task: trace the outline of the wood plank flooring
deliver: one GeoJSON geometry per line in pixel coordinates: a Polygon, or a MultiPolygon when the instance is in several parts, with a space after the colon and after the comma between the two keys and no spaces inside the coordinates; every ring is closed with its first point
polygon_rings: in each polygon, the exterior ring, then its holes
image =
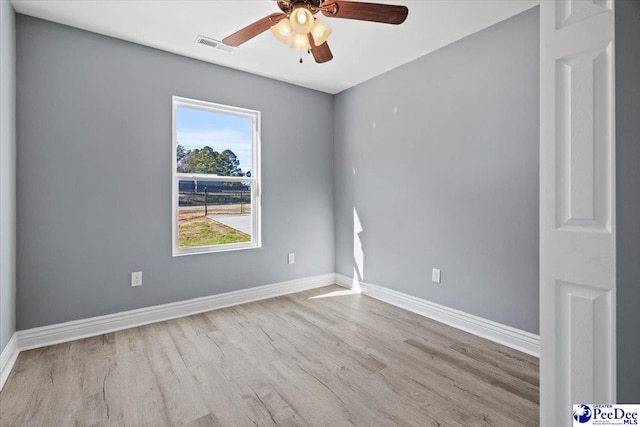
{"type": "Polygon", "coordinates": [[[349,294],[341,287],[333,286],[237,306],[21,353],[0,396],[0,426],[260,426],[285,425],[344,426],[537,426],[539,406],[538,359],[359,294],[349,294]]]}

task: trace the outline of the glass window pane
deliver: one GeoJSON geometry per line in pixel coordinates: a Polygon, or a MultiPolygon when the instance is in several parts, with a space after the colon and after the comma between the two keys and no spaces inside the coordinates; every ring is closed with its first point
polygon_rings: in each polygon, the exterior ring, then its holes
{"type": "Polygon", "coordinates": [[[178,180],[178,248],[187,248],[246,242],[252,241],[252,188],[250,182],[232,182],[210,181],[178,180]]]}
{"type": "Polygon", "coordinates": [[[191,173],[210,174],[220,176],[251,176],[252,160],[253,121],[251,117],[196,108],[181,105],[177,107],[175,120],[176,126],[176,150],[177,158],[176,171],[180,173],[191,173]]]}

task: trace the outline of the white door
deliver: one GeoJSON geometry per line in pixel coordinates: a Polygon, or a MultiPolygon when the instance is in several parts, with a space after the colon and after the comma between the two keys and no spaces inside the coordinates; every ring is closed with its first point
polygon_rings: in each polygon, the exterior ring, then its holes
{"type": "Polygon", "coordinates": [[[614,21],[612,0],[572,0],[542,1],[541,6],[541,75],[540,220],[541,426],[572,426],[572,403],[616,403],[615,324],[616,279],[615,252],[615,155],[614,110],[614,21]]]}

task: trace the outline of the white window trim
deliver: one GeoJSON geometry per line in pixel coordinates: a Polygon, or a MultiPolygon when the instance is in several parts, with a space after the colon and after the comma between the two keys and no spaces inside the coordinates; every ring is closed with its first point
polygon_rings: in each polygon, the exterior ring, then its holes
{"type": "Polygon", "coordinates": [[[260,168],[261,160],[260,149],[261,143],[260,138],[261,128],[259,111],[213,103],[181,97],[172,96],[172,162],[171,166],[172,174],[172,253],[174,257],[179,256],[230,251],[257,248],[261,248],[261,190],[260,186],[261,180],[260,168]],[[177,162],[177,156],[176,113],[179,106],[183,106],[191,108],[198,108],[203,110],[227,114],[232,114],[251,118],[253,122],[251,177],[222,177],[206,174],[198,174],[178,173],[176,168],[177,162]],[[240,182],[250,182],[252,190],[251,199],[252,230],[251,241],[227,244],[184,248],[178,247],[178,180],[192,180],[194,179],[211,181],[240,182]]]}

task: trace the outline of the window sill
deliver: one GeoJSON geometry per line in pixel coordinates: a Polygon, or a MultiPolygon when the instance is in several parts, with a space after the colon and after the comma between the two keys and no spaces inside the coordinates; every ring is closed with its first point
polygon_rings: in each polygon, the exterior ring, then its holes
{"type": "Polygon", "coordinates": [[[237,244],[217,245],[214,247],[209,246],[203,247],[197,247],[182,249],[174,250],[172,254],[173,257],[178,257],[192,255],[208,254],[213,253],[226,252],[244,250],[257,249],[261,248],[261,244],[257,243],[253,243],[251,244],[237,244]]]}

